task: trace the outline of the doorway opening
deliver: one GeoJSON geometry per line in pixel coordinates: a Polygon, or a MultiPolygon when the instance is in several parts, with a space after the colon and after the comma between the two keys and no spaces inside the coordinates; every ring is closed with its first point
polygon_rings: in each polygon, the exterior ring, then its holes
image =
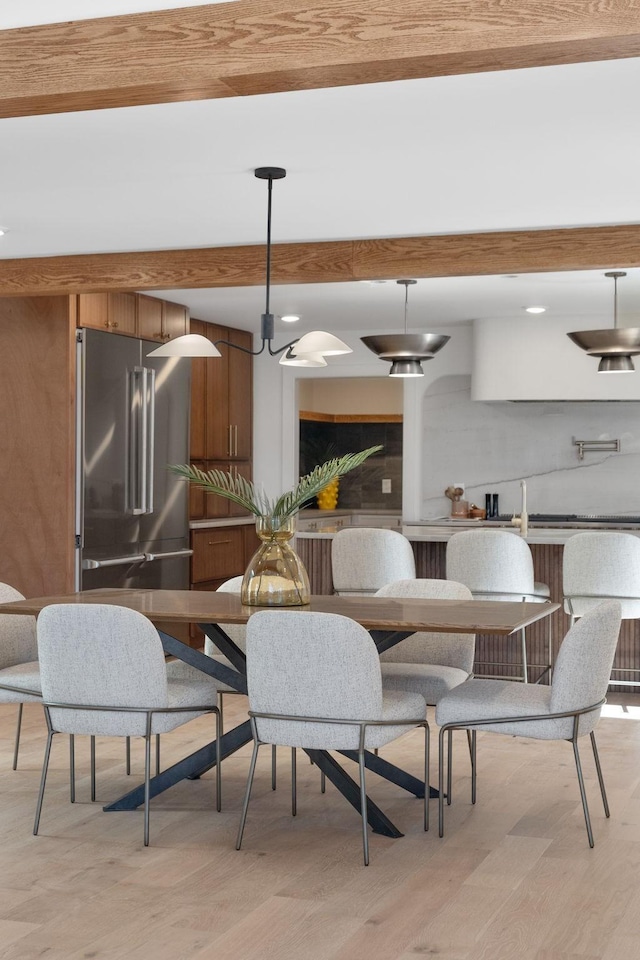
{"type": "Polygon", "coordinates": [[[352,473],[340,479],[337,508],[351,510],[376,510],[401,513],[402,506],[403,383],[399,381],[378,378],[300,378],[298,383],[299,425],[299,471],[301,476],[327,460],[380,444],[384,448],[352,473]]]}

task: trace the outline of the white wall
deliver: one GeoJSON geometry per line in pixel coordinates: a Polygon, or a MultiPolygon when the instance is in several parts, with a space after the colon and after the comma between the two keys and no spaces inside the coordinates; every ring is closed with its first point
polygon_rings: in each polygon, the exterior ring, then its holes
{"type": "Polygon", "coordinates": [[[470,376],[458,375],[439,378],[423,396],[423,500],[421,512],[422,519],[449,515],[451,505],[443,494],[445,487],[458,482],[465,483],[466,498],[484,508],[486,493],[498,493],[502,515],[520,511],[521,498],[520,479],[527,480],[529,513],[617,515],[640,515],[640,405],[636,402],[501,402],[485,403],[471,400],[470,376]],[[585,450],[582,461],[573,440],[620,440],[620,452],[597,449],[585,450]]]}
{"type": "Polygon", "coordinates": [[[334,376],[328,379],[310,378],[298,381],[299,404],[301,410],[331,414],[352,414],[403,415],[403,384],[401,379],[378,375],[372,378],[360,377],[357,390],[353,389],[352,378],[340,379],[334,376]]]}

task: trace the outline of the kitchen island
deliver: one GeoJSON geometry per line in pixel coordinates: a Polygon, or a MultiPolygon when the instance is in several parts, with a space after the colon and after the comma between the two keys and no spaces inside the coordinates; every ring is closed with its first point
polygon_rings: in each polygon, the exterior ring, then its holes
{"type": "MultiPolygon", "coordinates": [[[[416,561],[417,577],[443,579],[446,575],[445,559],[447,542],[454,533],[461,530],[483,528],[508,530],[518,535],[514,527],[495,521],[438,520],[403,524],[397,528],[411,541],[416,561]]],[[[547,584],[550,589],[550,600],[562,602],[562,557],[564,545],[570,537],[586,530],[603,530],[595,524],[574,524],[566,526],[555,525],[549,526],[530,526],[527,541],[530,545],[533,559],[535,580],[547,584]]],[[[332,593],[333,589],[331,573],[331,542],[338,530],[353,524],[343,515],[341,527],[337,526],[340,517],[319,517],[314,530],[305,530],[303,519],[296,540],[296,549],[309,572],[312,594],[332,593]]],[[[517,677],[521,675],[520,645],[509,639],[492,636],[477,636],[475,672],[479,676],[503,675],[517,677]]],[[[614,666],[626,672],[614,674],[620,680],[640,680],[640,675],[629,672],[634,669],[640,670],[640,621],[623,621],[614,666]]],[[[544,670],[547,640],[546,626],[535,624],[527,631],[528,651],[532,679],[536,679],[544,670]]],[[[560,609],[552,617],[553,659],[569,626],[569,617],[560,609]]],[[[629,533],[640,536],[640,527],[623,524],[619,526],[606,525],[608,531],[629,533]]]]}

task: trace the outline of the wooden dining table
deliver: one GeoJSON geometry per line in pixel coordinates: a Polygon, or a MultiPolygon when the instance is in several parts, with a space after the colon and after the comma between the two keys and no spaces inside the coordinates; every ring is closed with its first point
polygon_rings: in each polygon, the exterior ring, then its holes
{"type": "MultiPolygon", "coordinates": [[[[380,653],[416,632],[478,633],[508,636],[551,614],[560,606],[556,603],[438,600],[365,596],[312,596],[309,604],[302,607],[260,607],[243,605],[237,593],[152,589],[101,589],[70,594],[34,598],[0,604],[0,613],[37,616],[44,607],[53,604],[114,604],[138,611],[157,625],[196,623],[233,666],[220,662],[159,629],[165,653],[174,656],[242,693],[247,693],[245,653],[225,634],[224,624],[246,624],[253,613],[267,609],[336,613],[356,621],[368,629],[380,653]]],[[[196,779],[253,739],[248,719],[222,735],[219,746],[213,741],[159,773],[151,781],[151,796],[155,796],[184,779],[196,779]]],[[[310,758],[359,813],[360,809],[359,786],[330,752],[308,749],[310,758]]],[[[418,797],[424,797],[425,783],[371,751],[366,751],[366,768],[418,797]]],[[[368,821],[374,832],[393,837],[403,836],[401,832],[375,803],[368,798],[368,821]]],[[[134,810],[144,802],[144,787],[139,785],[114,802],[104,807],[105,811],[134,810]]],[[[346,759],[358,761],[356,751],[339,751],[346,759]]]]}

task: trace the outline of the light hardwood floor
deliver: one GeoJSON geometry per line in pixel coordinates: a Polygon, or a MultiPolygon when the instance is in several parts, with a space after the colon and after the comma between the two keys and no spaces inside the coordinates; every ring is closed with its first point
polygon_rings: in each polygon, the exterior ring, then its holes
{"type": "MultiPolygon", "coordinates": [[[[289,809],[289,750],[279,749],[279,790],[270,791],[268,747],[264,749],[241,853],[233,846],[249,758],[248,747],[223,765],[223,813],[215,813],[213,775],[179,785],[152,802],[150,848],[142,847],[142,812],[104,814],[100,805],[124,792],[131,784],[124,772],[124,747],[120,741],[98,740],[98,804],[89,803],[88,742],[78,743],[78,800],[68,803],[67,738],[56,737],[39,838],[31,833],[45,734],[40,707],[26,707],[23,742],[18,772],[10,770],[15,708],[0,707],[0,959],[5,960],[125,960],[413,960],[424,955],[451,960],[633,960],[640,956],[640,697],[611,697],[627,707],[609,705],[597,732],[613,816],[606,822],[586,741],[583,756],[596,843],[592,851],[587,844],[570,746],[484,734],[478,738],[479,781],[477,806],[470,806],[468,756],[463,735],[457,740],[453,804],[447,810],[445,839],[437,838],[436,804],[432,802],[432,830],[422,833],[420,803],[370,774],[370,793],[407,834],[400,840],[371,837],[371,866],[363,868],[358,817],[330,785],[320,794],[317,771],[302,757],[299,762],[298,817],[292,820],[289,809]]],[[[208,739],[212,721],[207,717],[163,738],[163,759],[166,764],[208,739]]],[[[421,734],[415,733],[385,749],[385,755],[419,775],[421,734]]],[[[244,699],[237,696],[226,700],[227,725],[242,714],[244,699]]],[[[134,780],[142,777],[142,742],[134,744],[134,780]]]]}

